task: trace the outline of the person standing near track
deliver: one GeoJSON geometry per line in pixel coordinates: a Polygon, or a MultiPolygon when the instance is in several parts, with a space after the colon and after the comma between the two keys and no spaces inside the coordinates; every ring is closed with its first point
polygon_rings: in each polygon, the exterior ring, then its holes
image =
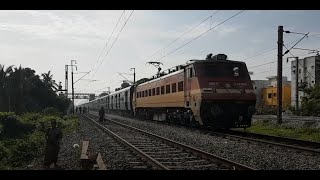
{"type": "Polygon", "coordinates": [[[49,168],[52,163],[54,163],[54,167],[56,168],[57,167],[58,153],[59,155],[60,146],[60,142],[62,139],[63,135],[61,130],[57,128],[57,124],[56,120],[52,120],[51,123],[51,125],[52,127],[48,129],[45,135],[46,143],[45,151],[45,155],[44,164],[45,168],[49,168]]]}
{"type": "Polygon", "coordinates": [[[102,106],[101,109],[99,111],[99,121],[102,122],[104,121],[105,114],[104,109],[102,106]]]}

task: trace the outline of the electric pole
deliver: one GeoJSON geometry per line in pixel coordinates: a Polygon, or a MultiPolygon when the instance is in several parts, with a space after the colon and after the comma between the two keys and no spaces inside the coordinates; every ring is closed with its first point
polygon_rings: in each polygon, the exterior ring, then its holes
{"type": "MultiPolygon", "coordinates": [[[[134,73],[133,72],[134,78],[134,84],[133,82],[134,91],[133,89],[134,95],[134,109],[136,106],[136,101],[137,97],[135,96],[137,96],[136,89],[135,74],[136,76],[135,72],[135,68],[133,68],[129,69],[132,70],[133,69],[134,73]]],[[[134,111],[135,113],[135,110],[134,111]]]]}
{"type": "Polygon", "coordinates": [[[65,91],[66,89],[65,95],[67,99],[68,97],[68,65],[65,65],[65,91]]]}
{"type": "Polygon", "coordinates": [[[277,116],[277,123],[280,124],[282,123],[282,67],[283,49],[283,26],[278,26],[278,61],[277,78],[277,98],[278,103],[277,116]]]}
{"type": "Polygon", "coordinates": [[[134,79],[134,83],[133,83],[135,86],[135,68],[132,68],[129,70],[133,69],[134,73],[133,72],[134,79]]]}
{"type": "Polygon", "coordinates": [[[71,76],[72,80],[72,112],[74,115],[74,90],[73,75],[73,66],[76,66],[76,70],[77,70],[77,66],[75,65],[73,65],[73,63],[74,61],[76,65],[76,60],[71,60],[71,72],[72,76],[71,74],[72,78],[71,76]]]}
{"type": "Polygon", "coordinates": [[[294,57],[296,58],[296,115],[298,115],[299,111],[299,94],[298,79],[299,79],[298,76],[298,68],[299,70],[298,66],[299,64],[298,60],[299,61],[298,57],[294,57]]]}

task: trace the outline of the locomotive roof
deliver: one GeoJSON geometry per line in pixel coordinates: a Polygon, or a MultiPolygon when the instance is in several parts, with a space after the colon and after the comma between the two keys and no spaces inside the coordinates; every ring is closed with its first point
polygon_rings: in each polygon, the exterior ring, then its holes
{"type": "Polygon", "coordinates": [[[163,76],[161,76],[157,78],[143,83],[138,85],[139,86],[140,86],[150,83],[154,82],[167,77],[178,74],[181,72],[183,72],[183,69],[180,69],[180,70],[167,74],[163,76]]]}

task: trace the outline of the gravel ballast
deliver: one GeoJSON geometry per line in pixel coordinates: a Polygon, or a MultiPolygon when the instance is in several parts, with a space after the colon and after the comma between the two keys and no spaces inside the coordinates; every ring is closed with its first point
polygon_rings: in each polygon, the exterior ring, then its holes
{"type": "Polygon", "coordinates": [[[168,138],[211,153],[230,160],[252,167],[257,169],[270,170],[286,169],[287,170],[305,169],[320,170],[320,155],[314,155],[304,154],[281,147],[273,146],[268,146],[264,144],[250,143],[245,141],[231,140],[227,138],[214,136],[202,133],[201,130],[190,129],[183,127],[173,126],[165,124],[152,122],[113,115],[108,114],[107,117],[133,126],[168,138]]]}

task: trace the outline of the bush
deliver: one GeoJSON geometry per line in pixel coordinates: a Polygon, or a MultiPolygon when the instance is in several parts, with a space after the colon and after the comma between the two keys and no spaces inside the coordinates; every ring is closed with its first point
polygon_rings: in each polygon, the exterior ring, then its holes
{"type": "Polygon", "coordinates": [[[277,113],[277,107],[273,106],[265,105],[261,105],[257,107],[257,111],[256,114],[259,115],[276,115],[277,113]]]}
{"type": "Polygon", "coordinates": [[[43,156],[45,144],[45,133],[47,129],[51,127],[51,121],[56,120],[59,128],[66,134],[75,130],[79,127],[79,124],[76,116],[67,116],[61,117],[50,115],[45,115],[38,113],[28,113],[21,116],[22,117],[17,116],[13,113],[0,113],[0,129],[2,128],[6,138],[0,141],[0,169],[14,169],[23,166],[27,165],[29,161],[43,156]],[[20,132],[19,136],[13,136],[9,133],[14,133],[20,132]],[[28,131],[23,131],[21,127],[28,127],[28,131]]]}
{"type": "Polygon", "coordinates": [[[20,120],[19,116],[15,115],[15,113],[9,112],[0,112],[0,116],[1,132],[0,137],[3,138],[18,138],[24,135],[25,134],[32,132],[32,127],[28,125],[21,123],[20,120]]]}
{"type": "Polygon", "coordinates": [[[59,112],[59,110],[53,107],[48,107],[46,108],[41,112],[45,115],[50,115],[57,116],[61,116],[62,114],[63,113],[59,112]]]}

